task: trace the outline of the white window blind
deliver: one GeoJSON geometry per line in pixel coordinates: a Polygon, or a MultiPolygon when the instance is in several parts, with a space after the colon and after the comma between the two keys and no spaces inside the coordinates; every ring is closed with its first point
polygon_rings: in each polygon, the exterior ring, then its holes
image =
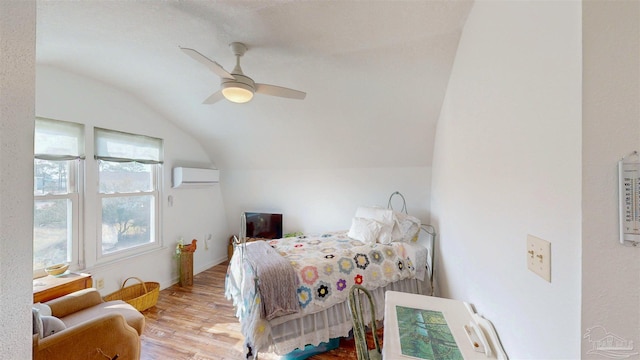
{"type": "Polygon", "coordinates": [[[95,159],[114,162],[136,162],[146,164],[161,164],[163,161],[163,153],[162,149],[163,143],[162,139],[141,135],[127,133],[99,128],[94,128],[95,144],[95,159]]]}
{"type": "Polygon", "coordinates": [[[99,128],[94,128],[95,157],[98,161],[98,206],[99,220],[97,261],[105,263],[154,249],[160,248],[160,206],[159,199],[161,199],[159,180],[162,168],[163,154],[163,139],[99,128]]]}
{"type": "Polygon", "coordinates": [[[34,146],[35,159],[58,161],[63,160],[84,159],[85,155],[84,148],[84,125],[76,123],[42,118],[36,118],[35,125],[34,146]]]}
{"type": "Polygon", "coordinates": [[[76,123],[36,117],[34,137],[34,214],[33,231],[33,267],[37,274],[44,274],[43,267],[66,262],[72,264],[72,270],[76,270],[82,266],[82,245],[80,241],[80,231],[83,219],[80,215],[83,193],[82,173],[85,154],[84,149],[84,125],[76,123]]]}

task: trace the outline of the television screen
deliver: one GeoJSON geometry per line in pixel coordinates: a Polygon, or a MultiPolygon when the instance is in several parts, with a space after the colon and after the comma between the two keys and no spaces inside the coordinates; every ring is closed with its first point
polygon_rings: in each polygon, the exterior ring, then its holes
{"type": "Polygon", "coordinates": [[[258,238],[275,239],[283,237],[282,214],[263,213],[249,212],[245,212],[246,224],[246,236],[252,238],[258,238]]]}

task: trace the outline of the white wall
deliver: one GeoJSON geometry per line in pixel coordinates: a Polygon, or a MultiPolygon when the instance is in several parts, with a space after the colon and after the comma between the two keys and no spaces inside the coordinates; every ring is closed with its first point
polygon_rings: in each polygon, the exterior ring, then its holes
{"type": "MultiPolygon", "coordinates": [[[[415,168],[375,168],[341,169],[277,170],[230,170],[222,173],[221,185],[224,194],[229,228],[233,233],[239,233],[240,215],[243,211],[282,212],[284,233],[300,231],[310,233],[329,231],[348,230],[352,219],[358,206],[379,206],[386,207],[390,196],[395,191],[399,191],[405,197],[409,214],[416,216],[424,222],[429,222],[430,182],[431,170],[425,166],[415,168]]],[[[396,196],[391,204],[399,211],[402,203],[400,197],[396,196]]]]}
{"type": "MultiPolygon", "coordinates": [[[[226,247],[228,232],[219,183],[213,187],[198,189],[172,189],[171,173],[174,166],[215,167],[198,142],[127,93],[102,83],[49,66],[38,66],[36,77],[36,115],[42,117],[84,123],[87,139],[93,139],[93,126],[146,135],[164,139],[164,150],[162,212],[162,225],[163,249],[137,257],[108,264],[96,263],[96,248],[95,244],[98,201],[95,195],[95,186],[87,188],[84,206],[85,210],[85,224],[84,235],[86,239],[85,257],[88,271],[94,275],[94,279],[104,278],[105,287],[101,292],[106,294],[116,290],[127,277],[135,276],[147,281],[158,281],[164,288],[178,279],[177,261],[173,256],[178,238],[183,237],[186,243],[194,238],[199,240],[198,249],[194,255],[194,273],[199,272],[225,260],[227,256],[226,247]],[[205,240],[210,233],[213,239],[206,245],[205,240]],[[168,200],[170,195],[173,199],[172,206],[168,200]]],[[[97,183],[97,170],[93,155],[92,141],[88,141],[85,184],[97,183]]]]}
{"type": "Polygon", "coordinates": [[[0,359],[31,359],[32,344],[31,335],[31,314],[30,305],[32,301],[31,279],[32,275],[33,191],[33,147],[35,76],[34,66],[35,60],[35,25],[36,15],[35,2],[29,1],[15,2],[0,1],[0,275],[0,359]]]}
{"type": "Polygon", "coordinates": [[[600,339],[606,331],[634,343],[635,360],[640,358],[637,354],[640,350],[640,249],[622,246],[618,241],[618,208],[616,163],[624,156],[640,148],[640,1],[623,1],[611,2],[589,1],[583,3],[583,58],[584,62],[583,89],[583,198],[582,275],[582,335],[595,326],[592,337],[584,338],[582,344],[582,359],[604,358],[601,352],[588,352],[594,348],[592,341],[600,339]]]}
{"type": "Polygon", "coordinates": [[[432,218],[440,233],[438,279],[441,295],[473,303],[478,311],[494,323],[508,355],[514,359],[575,359],[580,357],[581,151],[581,2],[495,1],[477,1],[470,13],[459,46],[437,130],[432,181],[432,218]],[[526,269],[526,243],[527,233],[551,241],[552,283],[547,282],[526,269]]]}

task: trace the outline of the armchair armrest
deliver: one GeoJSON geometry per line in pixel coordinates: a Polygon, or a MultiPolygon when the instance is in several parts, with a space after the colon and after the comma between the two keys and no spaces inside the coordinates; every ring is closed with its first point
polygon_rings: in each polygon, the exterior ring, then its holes
{"type": "Polygon", "coordinates": [[[52,315],[61,318],[69,314],[94,306],[103,302],[103,300],[98,291],[94,288],[89,288],[74,292],[56,299],[51,300],[45,303],[51,308],[52,315]]]}
{"type": "Polygon", "coordinates": [[[134,359],[139,359],[140,353],[140,339],[136,330],[127,324],[123,315],[115,313],[109,313],[89,321],[84,322],[42,339],[38,339],[36,334],[33,341],[33,360],[40,360],[103,359],[107,357],[113,358],[117,354],[119,360],[134,359]]]}

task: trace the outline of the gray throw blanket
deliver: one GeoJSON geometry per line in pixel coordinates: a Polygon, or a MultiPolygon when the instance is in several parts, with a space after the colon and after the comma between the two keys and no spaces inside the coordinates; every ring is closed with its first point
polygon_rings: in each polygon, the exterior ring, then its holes
{"type": "Polygon", "coordinates": [[[285,315],[299,312],[300,308],[297,296],[297,290],[299,283],[297,274],[287,259],[278,254],[266,241],[254,241],[256,242],[247,243],[245,255],[251,263],[257,274],[258,280],[258,289],[261,295],[263,310],[263,318],[270,320],[277,317],[285,315]]]}

